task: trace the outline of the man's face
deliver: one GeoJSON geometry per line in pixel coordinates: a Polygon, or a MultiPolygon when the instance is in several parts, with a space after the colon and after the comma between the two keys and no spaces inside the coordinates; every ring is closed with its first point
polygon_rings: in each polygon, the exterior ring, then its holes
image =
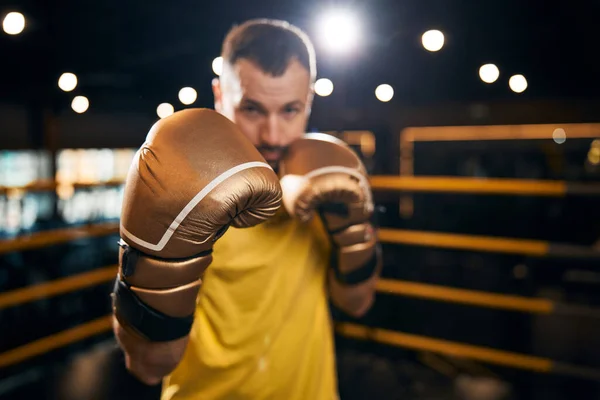
{"type": "Polygon", "coordinates": [[[275,77],[265,73],[253,62],[245,59],[240,59],[231,67],[224,66],[224,70],[220,80],[213,85],[216,109],[235,123],[257,148],[269,164],[276,169],[279,160],[285,148],[293,141],[304,135],[313,97],[309,72],[296,60],[292,61],[283,75],[275,77]]]}

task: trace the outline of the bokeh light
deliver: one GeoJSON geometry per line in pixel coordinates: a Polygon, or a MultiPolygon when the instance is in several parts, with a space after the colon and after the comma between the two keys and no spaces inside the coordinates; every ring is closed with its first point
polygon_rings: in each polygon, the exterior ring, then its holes
{"type": "Polygon", "coordinates": [[[174,107],[169,103],[161,103],[157,108],[156,112],[159,118],[165,118],[173,114],[174,112],[174,107]]]}
{"type": "Polygon", "coordinates": [[[561,128],[558,128],[553,131],[552,137],[555,143],[556,142],[557,144],[561,144],[565,142],[566,140],[566,134],[565,130],[561,128]]]}
{"type": "Polygon", "coordinates": [[[220,56],[214,59],[212,63],[212,69],[214,73],[218,76],[219,76],[222,74],[223,64],[223,58],[220,56]]]}
{"type": "Polygon", "coordinates": [[[25,26],[25,19],[24,15],[18,12],[9,12],[3,20],[3,29],[6,34],[13,35],[18,35],[24,30],[25,26]]]}
{"type": "Polygon", "coordinates": [[[324,45],[329,51],[337,53],[343,53],[347,52],[357,45],[360,39],[360,23],[356,15],[347,10],[333,10],[321,15],[319,22],[320,37],[324,45]]]}
{"type": "Polygon", "coordinates": [[[597,139],[592,142],[587,158],[590,164],[595,166],[600,164],[600,140],[597,139]]]}
{"type": "Polygon", "coordinates": [[[375,91],[375,95],[378,100],[382,102],[387,102],[391,100],[393,98],[394,92],[393,87],[388,84],[382,84],[377,87],[375,91]]]}
{"type": "Polygon", "coordinates": [[[444,45],[445,41],[444,35],[441,31],[437,30],[429,30],[422,35],[422,44],[425,49],[431,52],[435,52],[441,50],[444,45]]]}
{"type": "Polygon", "coordinates": [[[500,72],[497,66],[493,64],[485,64],[480,67],[479,71],[479,75],[481,80],[486,83],[494,83],[499,77],[500,72]]]}
{"type": "Polygon", "coordinates": [[[78,80],[76,75],[72,73],[68,72],[62,74],[59,78],[58,83],[59,88],[65,92],[69,92],[75,89],[78,83],[78,80]]]}
{"type": "Polygon", "coordinates": [[[72,101],[71,106],[74,112],[79,113],[79,114],[83,113],[87,111],[89,107],[89,101],[87,97],[83,96],[76,96],[72,101]]]}
{"type": "Polygon", "coordinates": [[[190,87],[184,87],[179,91],[178,96],[179,99],[181,103],[185,105],[189,105],[195,102],[197,98],[197,94],[196,90],[190,87]]]}
{"type": "Polygon", "coordinates": [[[324,97],[331,95],[333,91],[334,87],[332,81],[326,78],[321,78],[316,81],[314,86],[315,92],[318,95],[324,97]]]}
{"type": "Polygon", "coordinates": [[[512,91],[516,93],[521,93],[523,92],[527,89],[528,85],[526,78],[522,75],[521,74],[517,74],[510,77],[509,82],[509,86],[512,91]]]}

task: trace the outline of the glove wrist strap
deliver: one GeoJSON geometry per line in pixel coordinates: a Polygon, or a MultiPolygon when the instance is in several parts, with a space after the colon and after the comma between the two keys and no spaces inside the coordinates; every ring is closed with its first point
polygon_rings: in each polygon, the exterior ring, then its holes
{"type": "Polygon", "coordinates": [[[153,342],[172,341],[183,337],[189,334],[194,320],[194,315],[179,318],[169,316],[144,304],[135,294],[130,288],[129,285],[118,276],[116,279],[112,295],[113,305],[117,319],[123,321],[137,333],[148,340],[153,342]]]}
{"type": "Polygon", "coordinates": [[[336,280],[343,284],[350,285],[356,285],[371,279],[381,264],[381,248],[379,244],[376,244],[373,252],[370,258],[364,265],[349,272],[342,272],[340,268],[340,264],[339,251],[334,251],[333,255],[332,266],[336,280]]]}
{"type": "Polygon", "coordinates": [[[120,240],[120,271],[115,282],[112,295],[114,313],[119,320],[146,339],[157,342],[174,340],[186,336],[192,328],[197,295],[202,282],[201,276],[212,260],[211,250],[183,259],[163,259],[143,253],[120,240]]]}

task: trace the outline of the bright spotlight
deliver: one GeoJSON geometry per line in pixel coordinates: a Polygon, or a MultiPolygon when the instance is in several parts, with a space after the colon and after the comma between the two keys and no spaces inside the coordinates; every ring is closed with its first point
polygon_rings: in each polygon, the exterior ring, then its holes
{"type": "Polygon", "coordinates": [[[391,100],[393,98],[394,92],[393,88],[390,85],[386,84],[382,84],[377,87],[375,91],[375,95],[378,100],[382,102],[387,102],[391,100]]]}
{"type": "Polygon", "coordinates": [[[11,35],[15,35],[19,34],[24,30],[25,26],[25,19],[24,15],[18,12],[9,12],[5,17],[3,21],[3,29],[5,33],[11,35]]]}
{"type": "Polygon", "coordinates": [[[74,73],[66,72],[68,73],[64,73],[59,77],[58,84],[59,88],[64,91],[67,92],[74,90],[77,85],[78,81],[77,77],[74,73]]]}
{"type": "Polygon", "coordinates": [[[565,130],[561,128],[558,128],[554,130],[552,136],[555,143],[560,144],[564,143],[566,140],[566,134],[565,130]]]}
{"type": "Polygon", "coordinates": [[[187,105],[189,105],[195,102],[197,98],[197,94],[196,90],[190,87],[183,87],[179,92],[178,97],[182,104],[187,105]]]}
{"type": "Polygon", "coordinates": [[[479,75],[481,80],[486,83],[492,83],[496,81],[499,77],[500,72],[497,66],[493,64],[485,64],[480,67],[479,71],[479,75]]]}
{"type": "Polygon", "coordinates": [[[528,86],[526,78],[522,75],[518,74],[519,75],[514,75],[510,77],[509,82],[509,86],[512,91],[516,93],[520,93],[524,92],[527,88],[528,86]]]}
{"type": "Polygon", "coordinates": [[[425,49],[431,52],[435,52],[441,50],[444,44],[445,40],[444,36],[442,32],[438,30],[429,30],[422,35],[422,44],[425,49]]]}
{"type": "Polygon", "coordinates": [[[71,106],[74,112],[79,113],[79,114],[83,113],[87,111],[89,107],[89,100],[84,96],[76,96],[72,101],[71,106]]]}
{"type": "Polygon", "coordinates": [[[337,10],[324,14],[319,21],[320,27],[320,32],[323,42],[327,49],[333,52],[340,53],[348,52],[352,47],[356,45],[359,40],[360,32],[360,25],[357,17],[348,11],[337,10]]]}
{"type": "Polygon", "coordinates": [[[174,108],[171,104],[167,103],[161,103],[157,108],[156,112],[160,119],[165,118],[173,114],[174,112],[174,108]]]}
{"type": "Polygon", "coordinates": [[[219,76],[222,74],[223,64],[223,58],[220,56],[214,59],[212,63],[212,69],[214,73],[218,76],[219,76]]]}
{"type": "Polygon", "coordinates": [[[314,86],[315,92],[318,95],[324,97],[328,96],[332,94],[334,88],[333,84],[331,80],[325,78],[321,78],[316,81],[314,86]]]}

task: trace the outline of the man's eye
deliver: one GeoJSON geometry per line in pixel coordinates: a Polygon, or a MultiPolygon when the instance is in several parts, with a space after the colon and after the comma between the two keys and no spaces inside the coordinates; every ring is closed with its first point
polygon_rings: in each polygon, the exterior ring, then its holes
{"type": "Polygon", "coordinates": [[[258,108],[257,108],[253,106],[245,106],[241,109],[246,113],[253,114],[255,114],[259,112],[258,108]]]}
{"type": "Polygon", "coordinates": [[[297,107],[288,107],[284,109],[284,113],[287,114],[295,114],[299,112],[301,110],[297,107]]]}

